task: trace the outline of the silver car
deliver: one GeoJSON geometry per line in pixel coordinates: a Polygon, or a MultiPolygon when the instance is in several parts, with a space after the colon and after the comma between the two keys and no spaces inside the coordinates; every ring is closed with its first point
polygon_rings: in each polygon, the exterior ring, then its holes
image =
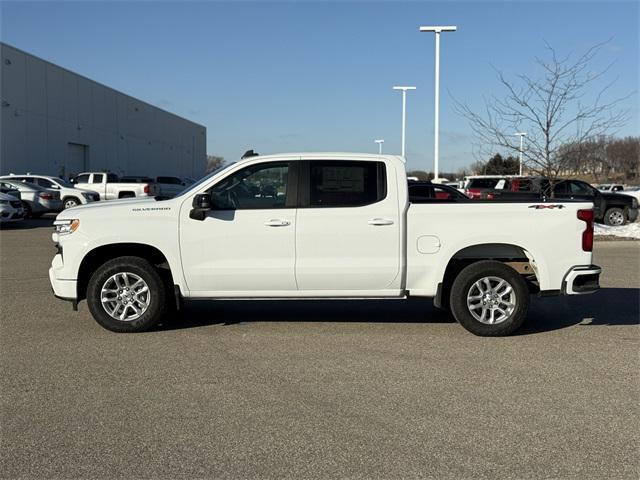
{"type": "Polygon", "coordinates": [[[53,212],[60,212],[63,208],[59,192],[28,183],[4,179],[0,179],[0,186],[10,186],[19,190],[26,217],[36,218],[41,216],[46,213],[53,212]]]}
{"type": "Polygon", "coordinates": [[[23,206],[20,200],[12,196],[0,192],[0,223],[8,223],[21,221],[24,216],[23,206]]]}
{"type": "Polygon", "coordinates": [[[196,181],[190,178],[186,177],[160,176],[156,178],[156,182],[160,189],[160,196],[173,197],[185,190],[187,186],[192,185],[196,181]]]}
{"type": "Polygon", "coordinates": [[[97,201],[101,198],[97,192],[89,190],[81,190],[73,187],[74,185],[58,177],[32,174],[16,175],[11,175],[0,177],[0,180],[19,181],[37,185],[41,187],[59,192],[63,204],[63,208],[70,208],[93,201],[97,201]]]}

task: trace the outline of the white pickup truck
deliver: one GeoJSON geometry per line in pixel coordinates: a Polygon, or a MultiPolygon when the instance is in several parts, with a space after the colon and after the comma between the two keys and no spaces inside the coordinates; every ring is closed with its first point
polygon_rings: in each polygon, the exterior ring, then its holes
{"type": "Polygon", "coordinates": [[[100,200],[107,200],[138,197],[154,196],[159,194],[159,188],[153,183],[138,183],[134,182],[128,183],[122,183],[116,174],[104,172],[85,172],[76,176],[72,181],[76,189],[87,190],[99,193],[100,200]]]}
{"type": "Polygon", "coordinates": [[[183,299],[381,298],[432,297],[437,307],[450,309],[456,319],[472,333],[485,336],[510,334],[520,327],[527,315],[530,293],[543,295],[592,293],[599,288],[600,268],[592,264],[593,226],[593,205],[586,202],[465,202],[423,198],[410,200],[404,161],[398,156],[343,153],[305,153],[250,157],[208,175],[177,197],[166,200],[147,198],[91,204],[69,209],[57,216],[53,237],[58,249],[48,273],[55,296],[74,302],[87,298],[89,310],[100,325],[115,332],[132,332],[148,329],[181,304],[183,299]]]}

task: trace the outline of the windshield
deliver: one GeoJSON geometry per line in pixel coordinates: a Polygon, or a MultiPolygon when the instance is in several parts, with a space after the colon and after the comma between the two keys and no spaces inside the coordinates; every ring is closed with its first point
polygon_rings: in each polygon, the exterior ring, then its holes
{"type": "Polygon", "coordinates": [[[196,182],[188,186],[175,196],[178,197],[183,195],[194,189],[196,189],[202,184],[209,180],[210,178],[224,170],[234,165],[237,162],[234,162],[227,165],[222,165],[205,176],[196,182]]]}

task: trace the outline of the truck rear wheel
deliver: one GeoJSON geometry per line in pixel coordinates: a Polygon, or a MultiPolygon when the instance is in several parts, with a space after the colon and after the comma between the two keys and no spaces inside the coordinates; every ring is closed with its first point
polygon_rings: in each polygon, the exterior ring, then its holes
{"type": "Polygon", "coordinates": [[[87,289],[87,300],[89,309],[93,317],[102,327],[115,332],[139,332],[149,329],[161,319],[167,302],[165,285],[157,270],[144,258],[129,256],[122,256],[109,261],[100,266],[90,278],[87,289]]]}
{"type": "Polygon", "coordinates": [[[486,260],[473,263],[462,270],[455,279],[451,288],[450,303],[452,312],[457,321],[466,329],[477,336],[499,336],[508,335],[516,331],[525,321],[529,305],[529,291],[525,280],[512,268],[497,261],[486,260]]]}

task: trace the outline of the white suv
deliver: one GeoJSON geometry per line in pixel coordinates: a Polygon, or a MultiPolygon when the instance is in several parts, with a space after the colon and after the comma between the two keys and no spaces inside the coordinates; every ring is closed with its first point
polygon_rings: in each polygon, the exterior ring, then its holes
{"type": "Polygon", "coordinates": [[[60,192],[60,197],[63,204],[63,208],[70,208],[91,202],[100,200],[100,196],[97,192],[90,190],[81,190],[75,187],[70,183],[58,177],[39,175],[28,174],[22,175],[12,175],[0,177],[9,180],[24,182],[34,184],[49,189],[55,190],[60,192]]]}

